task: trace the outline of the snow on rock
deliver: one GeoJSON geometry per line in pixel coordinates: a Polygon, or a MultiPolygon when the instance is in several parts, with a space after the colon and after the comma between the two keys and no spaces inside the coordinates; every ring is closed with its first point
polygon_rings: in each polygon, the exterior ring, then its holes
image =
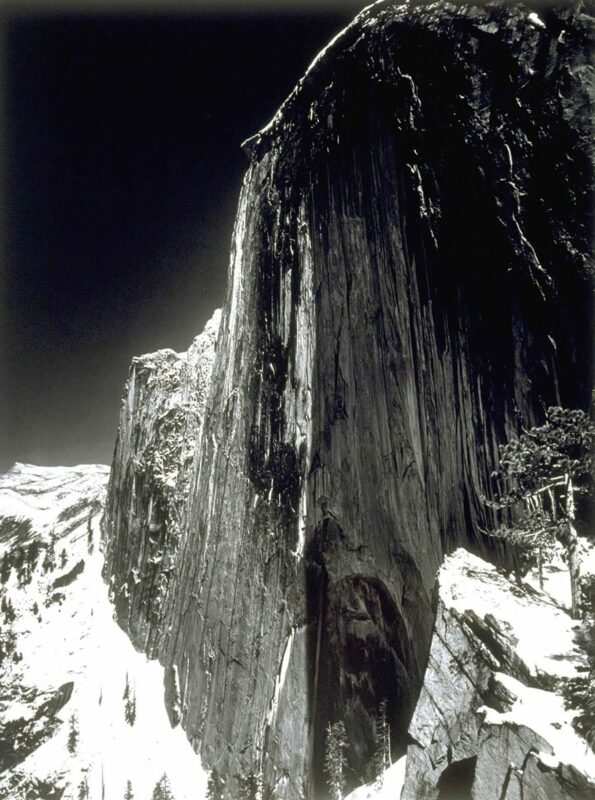
{"type": "Polygon", "coordinates": [[[430,655],[422,690],[408,733],[414,742],[408,747],[406,776],[401,800],[436,800],[445,796],[478,800],[511,800],[519,797],[578,798],[595,796],[595,754],[572,727],[573,712],[566,710],[559,688],[566,679],[577,677],[586,664],[586,658],[574,639],[579,626],[542,591],[514,585],[492,566],[460,548],[446,560],[438,575],[439,599],[430,655]],[[522,794],[531,785],[532,794],[522,794]]]}
{"type": "Polygon", "coordinates": [[[382,777],[382,780],[359,787],[350,793],[344,800],[398,800],[404,782],[406,763],[406,757],[403,756],[386,770],[382,777]]]}
{"type": "Polygon", "coordinates": [[[0,556],[2,560],[0,591],[2,599],[0,647],[0,798],[59,797],[68,800],[84,797],[111,800],[123,799],[129,780],[136,799],[149,800],[157,782],[166,774],[175,800],[196,800],[205,794],[206,776],[183,731],[170,725],[163,700],[163,668],[136,651],[114,619],[107,588],[101,577],[103,558],[97,545],[109,468],[91,465],[68,468],[44,468],[18,464],[0,479],[0,556]]]}
{"type": "MultiPolygon", "coordinates": [[[[84,498],[84,505],[88,510],[99,503],[104,494],[108,471],[108,467],[95,465],[80,465],[73,467],[41,467],[16,463],[10,471],[0,476],[0,508],[3,520],[1,531],[8,528],[10,518],[27,520],[35,528],[36,536],[47,540],[55,523],[64,523],[70,514],[75,518],[77,502],[84,498]]],[[[0,553],[10,544],[5,541],[4,536],[0,532],[0,553]]]]}

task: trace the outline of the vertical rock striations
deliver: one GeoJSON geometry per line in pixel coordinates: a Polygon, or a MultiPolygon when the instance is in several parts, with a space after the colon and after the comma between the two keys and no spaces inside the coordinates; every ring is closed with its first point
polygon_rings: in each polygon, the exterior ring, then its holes
{"type": "Polygon", "coordinates": [[[194,455],[200,439],[221,312],[216,311],[202,333],[196,337],[185,354],[166,349],[133,359],[121,406],[120,423],[110,478],[107,503],[103,524],[109,535],[106,542],[104,575],[112,584],[111,594],[120,624],[127,629],[135,645],[152,655],[161,631],[160,623],[165,619],[170,581],[182,535],[184,510],[188,495],[194,455]]]}
{"type": "MultiPolygon", "coordinates": [[[[176,480],[190,489],[183,513],[183,490],[173,503],[184,529],[172,522],[167,482],[137,466],[147,443],[158,441],[163,398],[125,408],[112,475],[106,531],[119,615],[137,643],[172,667],[183,727],[208,764],[226,775],[232,798],[235,774],[263,770],[266,789],[276,798],[313,797],[321,781],[324,727],[342,718],[349,734],[348,779],[353,784],[366,774],[373,756],[373,720],[383,699],[394,732],[392,749],[401,753],[431,644],[433,578],[444,554],[462,542],[478,546],[478,529],[486,523],[478,494],[488,491],[498,442],[555,400],[574,406],[586,402],[588,336],[585,264],[590,245],[589,19],[579,5],[533,13],[523,6],[384,2],[369,7],[318,57],[267,128],[243,144],[251,161],[242,187],[232,247],[229,286],[200,436],[176,480]],[[163,603],[160,582],[170,588],[163,603]]],[[[134,372],[128,391],[151,391],[134,372]]]]}

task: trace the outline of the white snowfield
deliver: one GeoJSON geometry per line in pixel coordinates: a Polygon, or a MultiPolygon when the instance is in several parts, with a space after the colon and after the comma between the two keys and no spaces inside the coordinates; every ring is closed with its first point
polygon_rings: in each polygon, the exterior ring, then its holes
{"type": "Polygon", "coordinates": [[[487,615],[496,615],[500,623],[506,626],[508,636],[514,644],[514,649],[534,677],[539,673],[561,677],[576,677],[578,666],[582,665],[582,659],[574,655],[576,622],[545,593],[535,589],[533,596],[520,592],[515,592],[512,584],[501,575],[495,567],[461,548],[447,558],[439,572],[440,596],[447,608],[455,610],[461,614],[471,609],[477,616],[483,618],[487,615]]]}
{"type": "MultiPolygon", "coordinates": [[[[63,800],[79,800],[85,782],[90,800],[119,800],[124,797],[130,780],[135,800],[150,800],[155,785],[166,773],[175,800],[199,800],[206,794],[206,774],[180,726],[172,730],[163,703],[163,668],[136,651],[115,621],[106,586],[101,577],[103,559],[99,549],[99,525],[109,471],[106,466],[86,465],[68,468],[47,468],[18,464],[0,479],[0,525],[8,516],[30,519],[34,536],[47,544],[55,534],[56,569],[43,573],[44,548],[29,584],[19,587],[15,568],[0,591],[14,605],[15,619],[10,624],[16,636],[16,647],[22,658],[16,663],[9,656],[0,666],[0,736],[7,723],[33,718],[38,707],[65,683],[74,683],[71,697],[56,715],[58,723],[53,734],[20,762],[0,775],[0,799],[25,800],[27,782],[33,779],[65,788],[63,800]],[[52,583],[80,562],[84,561],[82,572],[69,584],[53,590],[52,583]],[[137,711],[133,726],[126,721],[124,694],[127,682],[137,711]],[[68,743],[72,717],[79,735],[74,754],[69,752],[68,743]],[[57,593],[63,597],[46,605],[47,600],[57,593]],[[25,689],[33,689],[35,697],[22,696],[25,689]],[[70,508],[74,515],[59,516],[70,508]],[[67,560],[61,567],[63,549],[67,560]]],[[[11,541],[0,541],[0,557],[11,548],[11,541]]],[[[47,717],[40,719],[37,728],[47,726],[47,717]]],[[[8,628],[0,614],[2,633],[8,628]]]]}

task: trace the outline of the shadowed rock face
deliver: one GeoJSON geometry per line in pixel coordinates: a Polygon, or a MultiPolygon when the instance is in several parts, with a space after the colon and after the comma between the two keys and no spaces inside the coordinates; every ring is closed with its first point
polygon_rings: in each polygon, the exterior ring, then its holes
{"type": "MultiPolygon", "coordinates": [[[[431,644],[433,578],[445,552],[462,542],[478,546],[476,530],[487,523],[478,495],[488,491],[498,443],[523,423],[531,423],[549,402],[583,405],[587,398],[588,308],[585,260],[590,248],[589,55],[589,18],[575,7],[536,16],[524,8],[382,2],[364,11],[311,68],[268,127],[243,145],[251,160],[241,191],[232,249],[229,285],[199,440],[187,475],[188,497],[175,553],[169,549],[166,520],[147,521],[146,503],[135,510],[138,526],[160,525],[155,548],[169,561],[166,601],[150,625],[138,599],[118,602],[119,617],[138,643],[176,670],[182,725],[208,765],[227,775],[231,798],[236,774],[263,769],[266,791],[279,798],[311,797],[319,785],[325,722],[343,717],[349,734],[349,784],[358,783],[368,767],[374,709],[386,698],[400,752],[431,644]]],[[[112,495],[106,529],[115,588],[126,582],[140,549],[121,498],[112,495]]],[[[119,447],[131,453],[130,430],[120,430],[119,447]]],[[[118,450],[113,475],[123,469],[118,450]]]]}

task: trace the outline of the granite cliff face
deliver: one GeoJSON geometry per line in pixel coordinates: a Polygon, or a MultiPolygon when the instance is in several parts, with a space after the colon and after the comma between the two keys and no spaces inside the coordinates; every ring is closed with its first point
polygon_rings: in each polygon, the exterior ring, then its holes
{"type": "MultiPolygon", "coordinates": [[[[589,392],[587,258],[590,246],[590,18],[579,4],[537,13],[525,6],[386,3],[370,6],[318,57],[269,125],[243,145],[250,162],[243,184],[233,239],[227,302],[223,310],[214,360],[205,357],[204,410],[179,420],[195,437],[168,481],[144,467],[146,442],[157,454],[170,444],[159,432],[170,390],[168,382],[145,383],[143,361],[133,367],[114,460],[106,518],[107,570],[113,582],[119,619],[138,645],[168,666],[166,688],[172,710],[207,765],[225,775],[233,798],[237,774],[262,771],[266,797],[316,797],[322,789],[323,731],[329,721],[344,719],[349,739],[348,778],[352,786],[366,776],[373,753],[373,719],[385,699],[391,724],[393,756],[405,751],[409,721],[422,683],[432,632],[434,576],[445,554],[461,543],[482,549],[479,531],[487,522],[478,495],[489,492],[497,445],[522,422],[533,422],[546,404],[585,405],[589,392]]],[[[173,364],[164,356],[156,374],[169,374],[173,364]]],[[[184,395],[187,378],[175,378],[174,393],[184,395]]]]}
{"type": "Polygon", "coordinates": [[[110,478],[104,525],[115,534],[106,542],[104,576],[111,584],[111,596],[120,619],[137,647],[152,655],[154,633],[165,618],[171,577],[182,536],[184,511],[188,495],[195,451],[199,450],[209,382],[221,312],[216,311],[201,335],[197,336],[187,351],[180,353],[167,349],[135,358],[132,363],[121,408],[120,423],[110,478]],[[118,573],[112,570],[113,564],[118,564],[118,573]]]}

